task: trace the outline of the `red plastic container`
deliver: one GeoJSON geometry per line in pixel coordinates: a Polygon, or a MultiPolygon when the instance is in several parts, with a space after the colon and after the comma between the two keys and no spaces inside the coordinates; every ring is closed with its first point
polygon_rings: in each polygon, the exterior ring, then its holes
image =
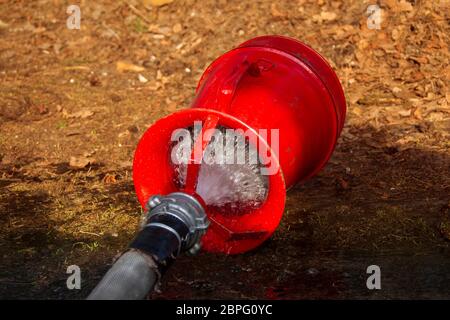
{"type": "MultiPolygon", "coordinates": [[[[134,158],[133,175],[136,192],[143,207],[152,194],[166,194],[180,190],[174,182],[174,170],[170,158],[170,138],[175,129],[191,127],[195,121],[202,121],[204,130],[220,126],[236,129],[250,130],[258,144],[264,145],[270,151],[260,155],[264,162],[276,166],[275,174],[268,175],[268,191],[266,200],[260,207],[231,216],[206,208],[211,225],[203,239],[203,246],[206,250],[231,254],[247,251],[256,247],[272,235],[279,223],[284,209],[286,189],[316,174],[326,163],[331,156],[344,123],[346,104],[342,88],[336,75],[328,63],[316,52],[302,43],[293,39],[277,36],[263,36],[248,41],[218,58],[207,68],[199,82],[191,108],[174,113],[158,121],[146,131],[138,145],[134,158]],[[272,139],[257,134],[259,129],[279,129],[279,150],[272,149],[272,139]]],[[[199,164],[192,163],[189,167],[186,185],[182,191],[194,194],[199,164]]],[[[198,147],[205,148],[205,144],[198,147]]]]}

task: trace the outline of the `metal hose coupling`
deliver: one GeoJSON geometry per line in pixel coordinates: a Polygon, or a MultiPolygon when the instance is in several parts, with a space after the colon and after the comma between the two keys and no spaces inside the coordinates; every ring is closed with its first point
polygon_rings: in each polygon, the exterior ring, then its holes
{"type": "Polygon", "coordinates": [[[165,196],[155,195],[150,198],[147,204],[148,213],[143,224],[143,228],[131,244],[130,248],[142,251],[154,258],[161,271],[175,258],[181,253],[187,251],[192,254],[197,253],[201,247],[201,238],[205,233],[209,225],[209,221],[203,208],[199,201],[194,197],[188,194],[180,192],[175,192],[165,196]]]}
{"type": "Polygon", "coordinates": [[[181,252],[188,251],[193,255],[200,250],[201,238],[209,226],[209,222],[203,208],[198,200],[187,194],[179,192],[163,196],[152,196],[147,205],[148,212],[142,228],[126,252],[120,256],[87,298],[91,300],[144,299],[153,288],[159,284],[161,277],[169,265],[181,252]]]}

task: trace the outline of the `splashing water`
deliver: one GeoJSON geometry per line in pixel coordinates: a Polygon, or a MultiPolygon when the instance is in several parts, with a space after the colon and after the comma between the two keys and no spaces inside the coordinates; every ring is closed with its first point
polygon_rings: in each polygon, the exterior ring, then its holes
{"type": "MultiPolygon", "coordinates": [[[[235,139],[234,143],[226,143],[222,140],[213,138],[206,148],[201,166],[199,172],[196,191],[202,198],[209,207],[214,207],[216,211],[223,213],[230,214],[245,213],[257,208],[264,202],[267,196],[268,184],[267,176],[260,174],[261,163],[259,162],[257,150],[244,139],[243,140],[235,139]],[[238,149],[244,147],[245,158],[240,161],[237,160],[238,149]],[[225,163],[221,157],[224,155],[234,155],[234,161],[225,163]],[[221,156],[217,152],[222,147],[224,151],[221,156]],[[239,140],[245,142],[245,145],[239,144],[239,140]]],[[[175,170],[176,184],[182,188],[186,184],[187,166],[185,163],[174,165],[175,170]]],[[[217,130],[223,131],[226,129],[222,128],[217,130]]]]}

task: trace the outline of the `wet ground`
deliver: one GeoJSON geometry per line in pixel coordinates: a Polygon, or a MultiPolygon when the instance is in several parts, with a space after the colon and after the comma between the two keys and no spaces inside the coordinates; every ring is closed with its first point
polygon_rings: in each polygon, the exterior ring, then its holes
{"type": "Polygon", "coordinates": [[[302,40],[323,54],[335,68],[342,82],[348,102],[347,122],[333,158],[318,176],[289,190],[283,221],[273,237],[257,250],[236,257],[202,253],[197,257],[181,257],[166,276],[161,289],[153,298],[232,298],[305,299],[328,298],[450,298],[450,165],[449,22],[449,1],[379,1],[383,18],[379,29],[367,29],[367,1],[202,1],[175,1],[160,7],[151,6],[149,1],[124,1],[78,2],[82,11],[81,30],[69,30],[66,26],[68,1],[0,1],[0,297],[11,299],[85,298],[115,258],[134,236],[142,212],[134,193],[131,175],[131,161],[139,136],[158,118],[188,106],[201,73],[214,58],[249,38],[264,34],[282,34],[302,40]],[[80,265],[82,272],[82,290],[66,289],[66,267],[73,264],[80,265]],[[381,267],[382,290],[368,290],[366,268],[374,264],[381,267]]]}

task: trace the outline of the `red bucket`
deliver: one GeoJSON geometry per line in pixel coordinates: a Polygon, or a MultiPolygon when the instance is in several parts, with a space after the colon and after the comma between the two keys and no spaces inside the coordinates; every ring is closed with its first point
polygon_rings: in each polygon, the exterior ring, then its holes
{"type": "Polygon", "coordinates": [[[197,180],[201,164],[192,157],[187,169],[185,185],[181,186],[175,182],[171,158],[172,134],[176,129],[193,127],[196,120],[202,123],[202,141],[194,141],[194,148],[204,151],[209,141],[208,130],[219,127],[243,130],[257,149],[262,162],[267,166],[267,194],[263,203],[256,208],[243,208],[232,215],[221,212],[212,207],[205,206],[211,225],[202,240],[205,250],[231,254],[245,252],[256,247],[272,235],[279,223],[284,209],[286,189],[316,174],[326,163],[331,156],[344,123],[346,104],[342,88],[336,75],[328,63],[316,52],[302,43],[290,38],[275,36],[265,36],[252,39],[221,56],[210,65],[200,79],[191,108],[174,113],[158,121],[146,131],[138,145],[135,155],[133,169],[133,179],[140,203],[145,206],[151,195],[183,191],[196,195],[197,180]],[[263,132],[272,133],[277,135],[262,134],[263,132]]]}

